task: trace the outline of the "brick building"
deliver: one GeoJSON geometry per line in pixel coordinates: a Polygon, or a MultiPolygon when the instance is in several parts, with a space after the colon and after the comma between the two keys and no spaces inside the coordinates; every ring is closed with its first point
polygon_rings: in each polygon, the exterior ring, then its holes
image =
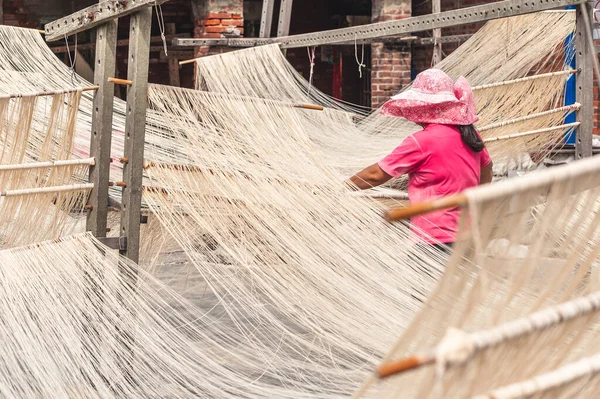
{"type": "MultiPolygon", "coordinates": [[[[315,86],[325,93],[352,103],[376,107],[411,81],[414,76],[431,65],[432,45],[416,45],[414,41],[388,39],[375,41],[370,45],[321,46],[317,48],[313,80],[315,86]],[[366,65],[360,77],[357,58],[366,65]]],[[[228,37],[258,37],[263,0],[171,0],[161,6],[168,36],[215,38],[228,37]]],[[[294,0],[289,34],[305,33],[427,14],[431,12],[431,0],[294,0]]],[[[41,29],[45,23],[94,3],[94,0],[0,0],[0,23],[41,29]]],[[[170,51],[168,57],[161,53],[162,45],[157,21],[155,18],[152,32],[153,38],[150,71],[150,81],[154,83],[173,84],[189,87],[194,86],[194,72],[191,63],[178,68],[176,60],[231,50],[226,48],[199,48],[194,51],[170,51]]],[[[85,76],[92,72],[88,65],[93,57],[93,35],[85,32],[78,35],[78,72],[85,76]]],[[[287,50],[287,58],[301,74],[308,78],[310,66],[307,50],[301,48],[287,50]]],[[[491,2],[484,0],[441,0],[442,11],[491,2]]],[[[118,49],[117,77],[126,77],[127,42],[123,40],[118,49]]],[[[483,24],[471,24],[441,30],[444,36],[474,33],[483,24]]],[[[69,59],[64,41],[51,44],[59,57],[69,64],[69,59]]],[[[118,25],[121,39],[127,39],[128,19],[123,17],[118,25]]],[[[272,36],[276,35],[279,0],[276,0],[272,36]]],[[[452,43],[442,46],[446,55],[452,52],[459,44],[452,43]]],[[[75,39],[69,38],[69,51],[73,51],[75,39]]],[[[418,36],[424,37],[431,36],[431,32],[419,32],[418,36]]]]}

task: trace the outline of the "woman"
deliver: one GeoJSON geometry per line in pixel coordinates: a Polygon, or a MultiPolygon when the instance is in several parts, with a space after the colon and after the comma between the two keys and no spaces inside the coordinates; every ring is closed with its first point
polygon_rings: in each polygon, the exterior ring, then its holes
{"type": "MultiPolygon", "coordinates": [[[[413,83],[412,88],[393,97],[382,107],[381,114],[402,117],[421,125],[423,129],[409,136],[390,154],[377,163],[368,167],[350,178],[348,183],[354,188],[366,189],[378,186],[403,174],[408,174],[409,180],[408,191],[410,202],[415,203],[457,193],[474,186],[491,182],[492,178],[492,161],[481,138],[473,125],[478,119],[472,91],[466,79],[461,76],[455,83],[446,73],[436,69],[429,69],[418,75],[413,83]]],[[[445,244],[451,246],[456,237],[460,212],[458,208],[453,208],[415,217],[410,222],[419,241],[434,245],[445,244]]]]}

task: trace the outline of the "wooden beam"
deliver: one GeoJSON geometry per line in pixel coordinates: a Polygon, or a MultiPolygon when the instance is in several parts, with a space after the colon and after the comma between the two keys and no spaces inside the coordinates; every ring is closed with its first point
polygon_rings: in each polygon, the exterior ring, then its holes
{"type": "Polygon", "coordinates": [[[293,4],[293,0],[281,0],[280,10],[279,15],[278,27],[277,36],[280,37],[289,36],[291,16],[293,4]]]}
{"type": "Polygon", "coordinates": [[[582,7],[587,7],[587,16],[592,15],[590,3],[584,3],[577,6],[576,15],[576,66],[580,71],[576,76],[576,101],[582,105],[577,113],[577,121],[582,124],[577,128],[576,143],[576,159],[592,156],[593,120],[593,59],[595,52],[591,51],[592,46],[589,43],[592,39],[586,30],[586,22],[583,14],[582,7]]]}
{"type": "MultiPolygon", "coordinates": [[[[169,84],[172,86],[179,87],[181,86],[180,82],[179,59],[175,58],[168,58],[169,76],[169,84]]],[[[176,31],[176,27],[175,23],[166,23],[166,34],[173,35],[176,31]]],[[[165,56],[164,51],[160,53],[161,59],[164,54],[165,56]]],[[[167,54],[168,57],[170,50],[167,54]]]]}
{"type": "MultiPolygon", "coordinates": [[[[433,52],[432,65],[436,65],[438,63],[442,60],[442,44],[439,39],[441,38],[441,29],[436,27],[433,31],[433,35],[434,43],[433,52]]],[[[432,0],[432,13],[437,14],[441,12],[441,0],[432,0]]]]}
{"type": "Polygon", "coordinates": [[[274,0],[263,0],[263,5],[261,17],[261,21],[259,37],[262,38],[266,38],[270,37],[272,28],[273,15],[274,9],[274,0]]]}
{"type": "Polygon", "coordinates": [[[46,36],[46,41],[50,42],[58,40],[70,35],[90,29],[113,19],[122,17],[155,5],[160,5],[168,0],[107,0],[83,9],[70,15],[46,24],[45,26],[46,36]]]}
{"type": "Polygon", "coordinates": [[[139,258],[140,225],[143,167],[146,119],[148,81],[150,36],[152,17],[152,8],[145,8],[132,15],[130,22],[130,42],[128,60],[128,79],[134,83],[127,87],[127,95],[124,157],[129,161],[123,165],[123,180],[126,184],[122,192],[121,236],[127,236],[127,249],[119,253],[137,263],[139,258]]]}
{"type": "Polygon", "coordinates": [[[106,237],[111,146],[112,126],[113,116],[114,84],[107,80],[115,74],[117,31],[118,24],[116,19],[107,22],[96,29],[96,47],[94,81],[99,87],[93,99],[92,116],[92,126],[90,146],[90,155],[95,158],[95,165],[90,168],[89,181],[95,185],[90,194],[88,205],[91,205],[91,209],[87,214],[86,229],[92,232],[95,237],[106,237]]]}

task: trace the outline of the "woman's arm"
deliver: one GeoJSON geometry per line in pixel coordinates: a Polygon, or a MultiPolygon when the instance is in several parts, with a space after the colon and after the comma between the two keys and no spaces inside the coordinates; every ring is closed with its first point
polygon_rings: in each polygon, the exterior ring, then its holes
{"type": "Polygon", "coordinates": [[[350,178],[347,182],[348,185],[352,187],[356,187],[361,190],[363,190],[378,186],[385,183],[391,179],[392,177],[381,169],[381,167],[377,164],[373,164],[350,178]]]}
{"type": "Polygon", "coordinates": [[[492,182],[493,174],[493,163],[491,160],[487,165],[481,168],[480,177],[480,185],[485,184],[491,183],[492,182]]]}

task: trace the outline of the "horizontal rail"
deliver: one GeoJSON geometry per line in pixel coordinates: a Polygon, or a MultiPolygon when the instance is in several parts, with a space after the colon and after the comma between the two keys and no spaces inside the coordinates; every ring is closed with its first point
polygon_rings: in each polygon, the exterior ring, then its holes
{"type": "Polygon", "coordinates": [[[474,91],[497,87],[507,85],[525,82],[527,81],[556,76],[573,74],[579,72],[579,70],[576,69],[572,70],[567,70],[534,75],[516,79],[500,82],[488,84],[477,86],[472,87],[473,92],[474,91]]]}
{"type": "MultiPolygon", "coordinates": [[[[55,54],[61,53],[65,53],[69,51],[73,51],[74,46],[72,45],[70,46],[62,45],[60,46],[51,46],[50,49],[55,54]]],[[[77,43],[77,50],[81,51],[95,49],[97,43],[77,43]]],[[[189,38],[191,34],[187,33],[181,33],[177,34],[165,35],[165,41],[171,41],[176,38],[189,38]]],[[[121,39],[117,41],[117,47],[127,47],[129,44],[129,39],[121,39]]],[[[162,36],[152,36],[150,42],[153,43],[162,43],[162,36]]],[[[160,46],[161,50],[164,47],[160,46]]]]}
{"type": "MultiPolygon", "coordinates": [[[[276,38],[270,39],[242,38],[223,38],[221,39],[189,39],[197,42],[194,47],[203,46],[220,46],[246,48],[275,43],[276,38]]],[[[418,45],[434,45],[434,39],[429,37],[425,38],[421,38],[413,36],[395,38],[375,38],[338,43],[338,45],[349,45],[353,46],[357,44],[369,44],[375,41],[386,43],[396,43],[409,42],[418,45]]],[[[457,35],[445,36],[438,38],[438,42],[445,43],[459,43],[468,40],[473,34],[464,34],[462,35],[457,35]]],[[[180,62],[180,65],[191,63],[197,59],[190,59],[185,61],[180,62]]],[[[179,46],[175,40],[180,38],[173,38],[172,43],[175,47],[179,46]]]]}
{"type": "Polygon", "coordinates": [[[10,94],[0,94],[0,100],[5,99],[23,98],[30,97],[35,97],[48,96],[75,92],[80,90],[83,91],[94,91],[99,89],[99,86],[88,86],[90,87],[74,88],[65,90],[51,91],[34,92],[30,93],[10,94]]]}
{"type": "Polygon", "coordinates": [[[0,192],[0,197],[8,197],[28,195],[38,194],[45,193],[54,193],[85,190],[90,190],[94,187],[94,183],[86,183],[82,184],[77,184],[57,186],[42,187],[38,188],[26,189],[9,190],[0,192]]]}
{"type": "MultiPolygon", "coordinates": [[[[437,28],[442,28],[491,20],[541,11],[563,8],[567,6],[580,4],[582,0],[557,0],[553,1],[539,0],[507,0],[487,4],[402,19],[333,30],[281,37],[272,39],[256,39],[255,45],[261,45],[273,43],[278,43],[283,48],[295,48],[347,42],[399,35],[403,35],[416,32],[427,31],[437,28]]],[[[194,47],[206,45],[202,39],[173,39],[173,45],[179,47],[194,47]]]]}
{"type": "Polygon", "coordinates": [[[511,124],[515,124],[521,122],[561,112],[578,110],[582,104],[575,103],[567,106],[560,107],[546,111],[540,112],[517,118],[495,123],[487,125],[476,129],[480,132],[506,126],[511,124]]]}
{"type": "Polygon", "coordinates": [[[168,0],[106,0],[83,9],[67,16],[45,24],[44,28],[46,41],[50,42],[62,39],[73,34],[87,30],[113,19],[122,17],[144,8],[162,4],[168,0]]]}
{"type": "Polygon", "coordinates": [[[559,130],[565,130],[577,127],[582,123],[580,122],[575,122],[573,123],[560,125],[558,126],[540,129],[507,135],[484,139],[483,142],[487,143],[504,140],[517,138],[526,136],[546,133],[559,130]]]}
{"type": "Polygon", "coordinates": [[[42,168],[57,167],[79,165],[95,165],[95,158],[85,158],[87,159],[63,160],[49,161],[41,162],[37,162],[17,164],[12,164],[0,165],[0,171],[24,170],[29,169],[37,169],[42,168]]]}

